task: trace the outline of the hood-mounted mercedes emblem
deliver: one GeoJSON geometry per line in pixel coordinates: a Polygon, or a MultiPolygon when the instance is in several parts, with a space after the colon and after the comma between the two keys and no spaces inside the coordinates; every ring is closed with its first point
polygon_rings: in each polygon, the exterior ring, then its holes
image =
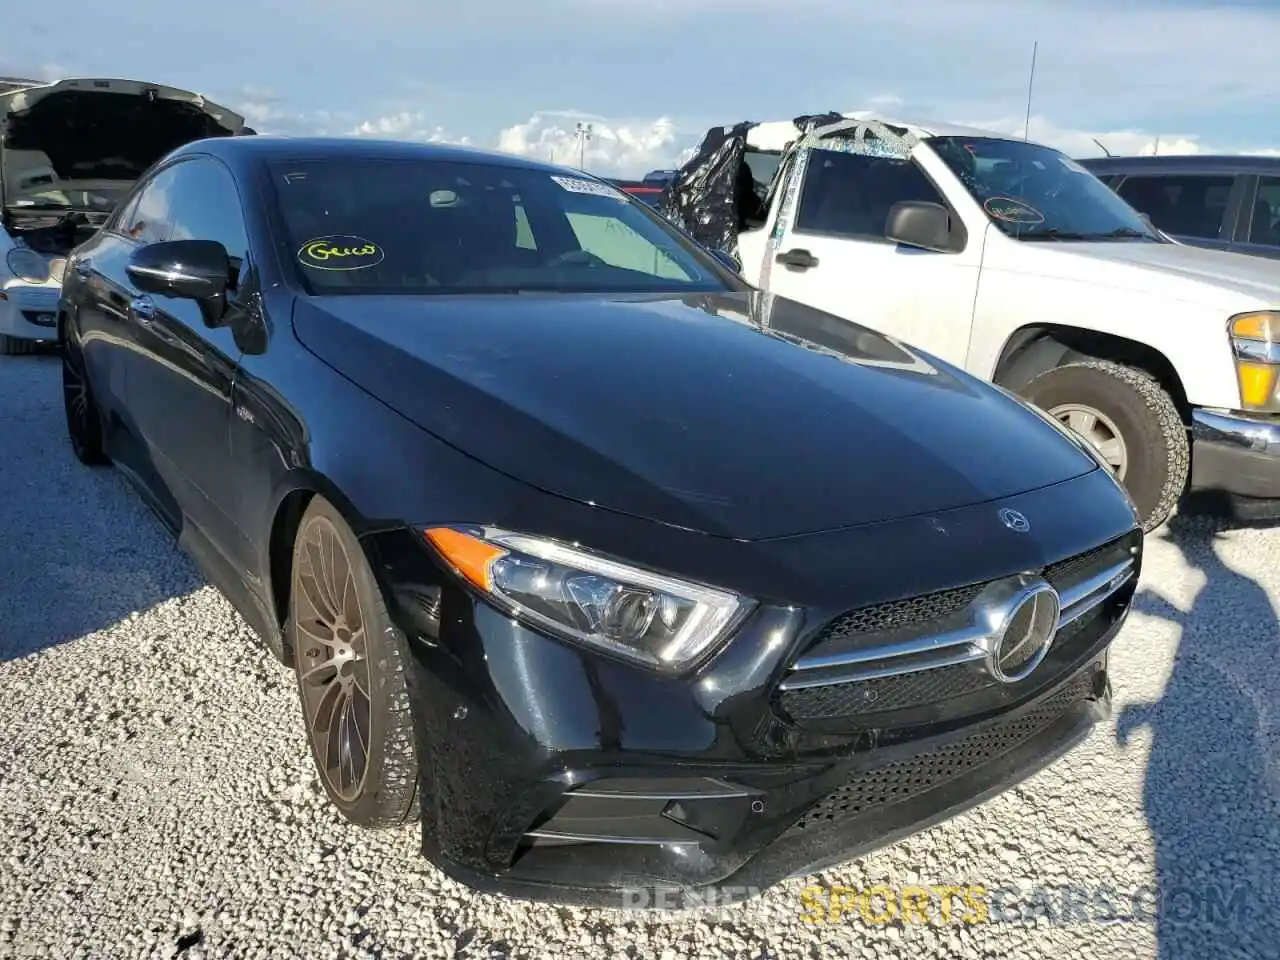
{"type": "Polygon", "coordinates": [[[1031,524],[1025,515],[1018,511],[1010,508],[1001,508],[998,512],[998,516],[1001,522],[1009,529],[1015,532],[1022,533],[1029,532],[1031,524]]]}

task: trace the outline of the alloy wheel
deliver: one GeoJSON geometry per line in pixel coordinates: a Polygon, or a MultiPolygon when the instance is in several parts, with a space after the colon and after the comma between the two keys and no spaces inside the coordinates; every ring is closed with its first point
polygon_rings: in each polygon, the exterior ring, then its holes
{"type": "Polygon", "coordinates": [[[1123,436],[1113,420],[1095,408],[1081,404],[1062,404],[1049,409],[1048,413],[1071,430],[1094,448],[1120,481],[1124,481],[1128,466],[1128,451],[1123,436]]]}
{"type": "Polygon", "coordinates": [[[91,427],[90,418],[93,414],[90,403],[87,382],[73,357],[73,348],[68,344],[62,349],[62,381],[64,404],[68,434],[73,448],[79,456],[82,452],[91,427]]]}
{"type": "Polygon", "coordinates": [[[360,797],[368,774],[371,732],[370,677],[365,638],[366,621],[361,607],[350,557],[330,520],[319,516],[310,520],[301,532],[302,547],[294,573],[295,617],[295,658],[305,717],[318,768],[333,793],[347,802],[360,797]]]}

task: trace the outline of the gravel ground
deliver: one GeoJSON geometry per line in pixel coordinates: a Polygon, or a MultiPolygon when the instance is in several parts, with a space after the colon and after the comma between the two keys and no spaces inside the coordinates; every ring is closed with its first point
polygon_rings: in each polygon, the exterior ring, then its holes
{"type": "Polygon", "coordinates": [[[372,835],[346,826],[322,800],[307,757],[292,678],[249,641],[248,630],[218,593],[203,582],[115,472],[80,469],[65,444],[55,357],[0,359],[0,692],[0,957],[616,957],[972,957],[1175,958],[1280,957],[1280,821],[1277,817],[1280,647],[1273,596],[1280,596],[1280,533],[1181,520],[1150,540],[1138,608],[1113,649],[1117,712],[1075,752],[1015,790],[907,842],[816,878],[789,882],[742,906],[670,915],[561,909],[481,896],[445,878],[418,856],[414,828],[372,835]],[[801,892],[814,884],[845,888],[983,885],[991,922],[942,921],[934,899],[930,922],[874,922],[856,908],[817,923],[801,892]],[[1157,892],[1166,911],[1151,919],[1157,892]]]}

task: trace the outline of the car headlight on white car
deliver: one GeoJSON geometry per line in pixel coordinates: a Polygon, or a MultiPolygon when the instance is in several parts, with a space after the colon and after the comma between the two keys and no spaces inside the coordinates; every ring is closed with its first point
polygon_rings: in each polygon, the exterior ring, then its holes
{"type": "Polygon", "coordinates": [[[30,283],[37,284],[46,282],[51,276],[49,263],[44,256],[27,247],[15,247],[9,251],[6,257],[6,264],[10,272],[17,278],[30,283]]]}
{"type": "Polygon", "coordinates": [[[1242,410],[1262,412],[1280,412],[1280,398],[1277,394],[1278,379],[1280,375],[1280,311],[1256,311],[1233,316],[1229,322],[1229,331],[1241,400],[1242,410]]]}
{"type": "Polygon", "coordinates": [[[439,527],[425,530],[426,538],[461,577],[506,611],[563,638],[665,672],[679,672],[718,648],[754,606],[754,602],[728,591],[633,567],[556,541],[491,528],[473,529],[439,527]]]}

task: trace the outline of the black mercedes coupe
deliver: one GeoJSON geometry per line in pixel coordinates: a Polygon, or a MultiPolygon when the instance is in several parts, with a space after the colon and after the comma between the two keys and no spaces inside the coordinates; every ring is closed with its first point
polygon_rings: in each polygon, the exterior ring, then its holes
{"type": "Polygon", "coordinates": [[[115,464],[278,658],[295,671],[311,752],[327,795],[350,821],[376,828],[420,819],[423,851],[447,875],[481,889],[540,900],[617,905],[636,891],[752,891],[890,843],[1008,787],[1069,749],[1110,706],[1106,651],[1127,613],[1140,572],[1142,537],[1132,502],[1086,447],[1025,403],[918,350],[832,316],[757,291],[637,199],[581,172],[467,148],[353,140],[255,137],[194,141],[150,168],[100,231],[71,254],[59,307],[67,431],[83,464],[115,464]]]}

